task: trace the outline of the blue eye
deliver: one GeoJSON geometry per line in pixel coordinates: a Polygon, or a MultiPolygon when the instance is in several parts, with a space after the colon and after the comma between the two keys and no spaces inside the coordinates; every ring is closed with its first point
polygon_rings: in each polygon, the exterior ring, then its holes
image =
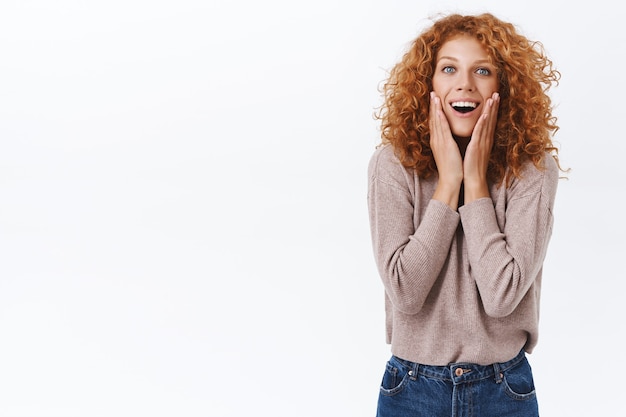
{"type": "Polygon", "coordinates": [[[478,68],[476,71],[478,74],[486,76],[491,74],[491,71],[486,68],[478,68]]]}
{"type": "Polygon", "coordinates": [[[442,68],[442,72],[447,73],[451,73],[455,72],[455,71],[454,67],[448,66],[446,66],[442,68]]]}

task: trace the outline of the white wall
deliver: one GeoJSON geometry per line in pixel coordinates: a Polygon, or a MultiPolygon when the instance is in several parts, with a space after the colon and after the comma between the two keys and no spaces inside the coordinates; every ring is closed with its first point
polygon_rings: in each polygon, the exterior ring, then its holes
{"type": "Polygon", "coordinates": [[[389,351],[384,343],[382,288],[372,260],[366,209],[366,165],[379,136],[372,114],[380,102],[377,86],[433,12],[469,12],[490,11],[517,24],[529,37],[542,41],[564,77],[553,95],[561,129],[558,134],[563,164],[572,168],[569,181],[562,181],[557,201],[555,230],[545,267],[540,344],[530,359],[535,371],[542,413],[547,416],[617,415],[622,409],[618,379],[623,337],[625,225],[622,214],[624,136],[621,100],[626,94],[621,61],[626,40],[621,17],[606,0],[577,6],[567,1],[484,2],[458,8],[453,1],[255,1],[39,0],[4,0],[0,7],[0,411],[1,417],[194,416],[374,416],[378,386],[389,351]]]}

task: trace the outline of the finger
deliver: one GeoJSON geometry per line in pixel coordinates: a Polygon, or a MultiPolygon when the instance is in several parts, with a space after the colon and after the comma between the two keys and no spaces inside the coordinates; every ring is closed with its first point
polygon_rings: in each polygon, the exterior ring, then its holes
{"type": "Polygon", "coordinates": [[[431,142],[439,140],[441,137],[442,130],[441,125],[441,119],[439,114],[439,110],[440,104],[438,98],[433,91],[429,94],[431,98],[430,107],[429,123],[431,132],[431,142]]]}
{"type": "Polygon", "coordinates": [[[472,140],[470,141],[470,145],[474,144],[474,146],[478,146],[478,142],[482,142],[486,136],[487,132],[487,127],[489,122],[490,108],[491,99],[488,99],[486,103],[486,108],[484,112],[480,116],[477,121],[472,133],[472,140]]]}
{"type": "Polygon", "coordinates": [[[442,104],[441,103],[441,99],[432,92],[431,95],[432,99],[431,114],[431,120],[433,121],[435,129],[439,139],[446,138],[447,134],[451,134],[448,122],[443,112],[442,104]]]}
{"type": "Polygon", "coordinates": [[[436,115],[435,107],[434,92],[431,92],[430,95],[429,115],[429,124],[432,128],[435,122],[435,113],[436,115]]]}
{"type": "Polygon", "coordinates": [[[492,95],[490,109],[489,108],[488,124],[487,131],[492,137],[495,132],[495,130],[497,123],[497,119],[499,107],[500,99],[499,94],[496,92],[492,95]]]}
{"type": "Polygon", "coordinates": [[[493,138],[497,121],[497,114],[499,101],[499,97],[497,93],[494,93],[491,98],[487,99],[485,109],[483,113],[480,117],[474,129],[472,137],[478,139],[482,142],[486,142],[488,144],[493,141],[493,138]]]}

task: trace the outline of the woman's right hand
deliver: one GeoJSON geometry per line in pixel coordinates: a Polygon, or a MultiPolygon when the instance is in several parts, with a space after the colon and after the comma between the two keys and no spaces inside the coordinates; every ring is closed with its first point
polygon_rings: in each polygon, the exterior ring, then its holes
{"type": "Polygon", "coordinates": [[[430,145],[437,167],[439,179],[433,198],[443,202],[455,210],[458,208],[458,201],[460,189],[463,178],[463,163],[460,151],[458,146],[452,135],[450,127],[443,111],[440,98],[436,96],[434,92],[431,92],[429,124],[430,132],[430,145]]]}

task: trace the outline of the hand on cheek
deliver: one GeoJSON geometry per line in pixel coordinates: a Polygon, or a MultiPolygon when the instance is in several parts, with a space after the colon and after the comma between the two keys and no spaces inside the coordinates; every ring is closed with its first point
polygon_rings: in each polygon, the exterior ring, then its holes
{"type": "Polygon", "coordinates": [[[430,145],[437,167],[439,178],[438,184],[433,198],[444,202],[454,209],[457,209],[460,186],[463,179],[463,161],[457,144],[453,138],[449,124],[443,111],[440,98],[436,96],[434,92],[431,93],[429,124],[430,134],[430,145]]]}
{"type": "Polygon", "coordinates": [[[471,139],[468,145],[463,163],[463,172],[465,199],[465,204],[483,197],[489,197],[489,192],[487,182],[487,169],[493,144],[499,106],[500,98],[498,93],[495,93],[487,100],[485,109],[483,113],[479,118],[473,131],[471,139]]]}

